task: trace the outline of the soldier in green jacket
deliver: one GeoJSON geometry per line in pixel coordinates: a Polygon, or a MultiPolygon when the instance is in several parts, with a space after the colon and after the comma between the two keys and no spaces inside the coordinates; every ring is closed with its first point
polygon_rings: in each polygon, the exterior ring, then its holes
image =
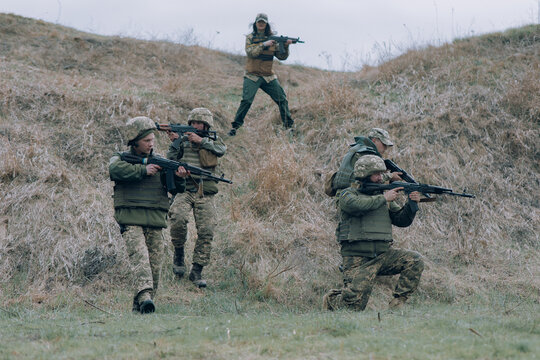
{"type": "Polygon", "coordinates": [[[383,194],[367,195],[360,191],[363,182],[383,183],[382,174],[387,170],[384,161],[377,155],[364,155],[355,163],[354,174],[356,181],[352,186],[342,191],[338,197],[338,206],[340,210],[340,222],[335,232],[341,247],[344,288],[331,290],[323,297],[323,309],[333,310],[345,307],[360,311],[364,310],[368,302],[376,276],[401,274],[393,294],[393,298],[389,305],[392,308],[401,306],[418,286],[424,266],[421,255],[415,251],[393,248],[392,226],[407,227],[413,222],[415,212],[408,202],[412,201],[419,202],[421,193],[413,192],[409,195],[409,201],[401,208],[394,201],[402,187],[387,191],[383,194]]]}
{"type": "Polygon", "coordinates": [[[245,73],[243,83],[242,99],[232,124],[232,128],[229,133],[230,136],[235,136],[237,131],[244,123],[244,119],[252,104],[257,91],[260,88],[270,96],[274,102],[278,105],[283,125],[286,129],[292,127],[294,123],[288,105],[287,97],[276,76],[272,68],[274,56],[280,60],[286,60],[289,55],[289,46],[293,40],[288,40],[285,45],[285,53],[280,53],[276,46],[276,41],[267,39],[273,34],[266,14],[261,13],[256,16],[252,32],[246,37],[245,48],[247,56],[245,73]]]}
{"type": "MultiPolygon", "coordinates": [[[[169,208],[169,201],[164,179],[158,175],[161,168],[154,164],[145,165],[141,164],[132,164],[122,160],[122,153],[115,153],[109,163],[109,172],[111,180],[115,181],[114,192],[114,200],[115,218],[120,226],[121,235],[125,242],[135,283],[135,292],[132,309],[134,312],[149,313],[156,311],[153,300],[158,286],[164,246],[164,240],[161,229],[167,227],[167,215],[169,208]]],[[[129,119],[124,130],[124,136],[130,147],[129,154],[152,158],[154,145],[156,127],[154,121],[143,116],[129,119]]],[[[182,175],[177,171],[176,176],[182,175]]],[[[184,185],[178,184],[179,188],[184,185]]]]}
{"type": "MultiPolygon", "coordinates": [[[[184,259],[184,245],[187,239],[187,228],[190,212],[193,211],[198,236],[195,245],[192,261],[192,267],[188,278],[199,288],[206,287],[206,282],[202,277],[202,269],[210,262],[211,246],[215,224],[215,213],[214,196],[218,191],[217,182],[203,179],[190,173],[186,180],[185,192],[176,196],[170,210],[170,218],[171,226],[170,230],[171,240],[175,250],[173,261],[173,271],[179,279],[183,277],[186,271],[184,259]]],[[[178,134],[173,132],[167,132],[172,143],[166,156],[172,160],[181,160],[195,166],[214,172],[218,165],[218,158],[223,156],[227,148],[221,138],[214,140],[207,137],[201,137],[195,133],[189,132],[181,139],[179,147],[175,147],[174,140],[178,139],[178,134]]],[[[199,130],[208,130],[212,128],[214,123],[212,114],[207,108],[196,108],[191,111],[188,117],[188,124],[199,130]]],[[[184,175],[188,175],[182,166],[180,173],[184,175]]]]}

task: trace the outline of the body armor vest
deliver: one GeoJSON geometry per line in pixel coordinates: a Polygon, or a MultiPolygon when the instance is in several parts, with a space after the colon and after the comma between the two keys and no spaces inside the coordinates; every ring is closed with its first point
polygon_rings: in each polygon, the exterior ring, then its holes
{"type": "MultiPolygon", "coordinates": [[[[274,75],[273,69],[272,69],[275,50],[275,45],[267,49],[263,50],[260,55],[255,58],[248,57],[246,63],[246,69],[247,73],[259,76],[269,76],[274,75]]],[[[252,43],[255,44],[261,43],[267,40],[269,36],[260,35],[258,34],[253,36],[252,43]]]]}
{"type": "Polygon", "coordinates": [[[169,207],[169,201],[166,190],[162,183],[159,175],[152,176],[146,176],[140,181],[119,181],[115,182],[114,191],[114,208],[139,208],[156,209],[164,211],[168,211],[169,207]]]}

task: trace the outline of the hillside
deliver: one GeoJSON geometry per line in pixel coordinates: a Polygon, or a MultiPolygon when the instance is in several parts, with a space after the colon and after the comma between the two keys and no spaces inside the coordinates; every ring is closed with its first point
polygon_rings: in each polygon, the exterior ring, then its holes
{"type": "MultiPolygon", "coordinates": [[[[540,297],[540,198],[538,192],[540,181],[540,26],[532,26],[457,41],[452,44],[411,51],[384,64],[355,73],[336,73],[278,63],[276,71],[286,92],[297,127],[295,136],[281,130],[278,109],[265,94],[258,95],[238,136],[225,139],[228,149],[221,170],[235,181],[231,186],[222,185],[218,198],[218,225],[212,264],[206,273],[214,290],[244,294],[260,301],[275,300],[296,308],[318,307],[322,293],[340,283],[338,246],[335,241],[336,212],[333,200],[322,192],[324,174],[336,169],[352,138],[376,126],[388,129],[396,144],[389,156],[419,181],[474,193],[477,199],[439,198],[436,203],[421,204],[421,211],[412,227],[396,231],[396,244],[423,253],[427,266],[420,286],[419,298],[445,302],[465,301],[470,296],[486,297],[495,291],[514,297],[540,297]]],[[[67,289],[94,294],[125,288],[130,278],[126,264],[126,256],[112,210],[112,184],[108,178],[108,159],[115,150],[124,149],[118,130],[129,117],[144,115],[161,122],[186,123],[187,113],[194,107],[207,107],[214,113],[219,133],[226,134],[240,100],[244,58],[199,47],[93,35],[56,25],[12,15],[0,14],[0,137],[2,144],[0,151],[0,272],[4,273],[0,296],[13,298],[39,295],[40,299],[67,289]]],[[[164,272],[165,286],[174,282],[170,268],[172,252],[168,243],[164,272]]],[[[389,295],[384,290],[396,279],[384,279],[375,300],[389,295]]],[[[162,296],[189,302],[190,294],[181,293],[162,296]]],[[[159,136],[158,153],[165,153],[168,139],[159,136]]]]}

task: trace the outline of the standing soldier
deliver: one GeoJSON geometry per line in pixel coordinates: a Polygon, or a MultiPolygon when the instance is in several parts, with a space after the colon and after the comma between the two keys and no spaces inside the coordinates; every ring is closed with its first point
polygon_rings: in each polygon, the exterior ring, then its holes
{"type": "MultiPolygon", "coordinates": [[[[141,164],[132,164],[122,160],[123,153],[115,153],[109,163],[110,178],[115,182],[114,191],[114,198],[115,218],[120,226],[120,230],[125,243],[134,276],[135,286],[135,292],[132,309],[134,312],[149,313],[156,311],[153,300],[158,286],[164,246],[164,240],[161,229],[167,227],[167,214],[169,207],[169,200],[163,180],[158,174],[162,167],[154,164],[145,165],[141,164]]],[[[126,124],[124,134],[130,148],[128,154],[149,158],[153,156],[156,126],[150,118],[141,116],[130,119],[126,124]]],[[[180,183],[178,189],[184,186],[180,183]]],[[[176,175],[180,176],[177,170],[176,175]]]]}
{"type": "Polygon", "coordinates": [[[341,246],[342,263],[344,287],[339,290],[330,290],[323,298],[323,309],[333,310],[345,307],[360,311],[364,310],[368,302],[376,276],[401,274],[393,294],[393,298],[389,305],[393,309],[404,304],[408,297],[418,286],[424,266],[421,255],[416,252],[392,247],[392,225],[406,227],[413,223],[415,212],[409,202],[412,201],[419,202],[421,193],[413,192],[409,195],[409,200],[401,209],[394,201],[402,188],[391,189],[383,194],[367,195],[360,192],[363,182],[383,183],[382,174],[387,170],[384,162],[378,155],[364,155],[356,162],[354,168],[355,183],[338,195],[338,206],[340,210],[340,221],[336,231],[337,239],[341,246]]]}
{"type": "MultiPolygon", "coordinates": [[[[178,278],[182,278],[186,271],[184,259],[184,247],[187,237],[187,228],[189,212],[193,211],[198,236],[195,245],[192,261],[192,268],[188,279],[200,288],[206,287],[206,281],[202,279],[202,269],[209,263],[215,223],[215,213],[214,196],[218,191],[217,182],[203,179],[197,176],[190,175],[186,179],[186,191],[176,196],[170,210],[171,229],[170,227],[171,240],[174,247],[173,271],[178,278]]],[[[214,172],[218,164],[218,158],[224,155],[227,147],[219,137],[214,141],[207,137],[201,137],[195,133],[189,132],[184,136],[176,147],[174,142],[179,136],[176,132],[167,132],[172,142],[166,157],[172,160],[182,160],[188,163],[214,172]]],[[[188,124],[199,130],[209,130],[214,124],[212,113],[207,108],[194,108],[188,116],[188,124]]],[[[188,175],[182,167],[181,175],[188,175]]]]}
{"type": "Polygon", "coordinates": [[[289,55],[289,45],[294,41],[288,40],[284,46],[286,52],[280,53],[276,47],[276,41],[267,39],[273,34],[266,14],[259,13],[256,17],[255,21],[252,26],[252,32],[246,38],[245,48],[247,55],[246,68],[244,77],[242,99],[229,133],[230,136],[235,136],[237,129],[243,125],[245,117],[252,104],[257,91],[260,88],[270,96],[274,102],[278,105],[284,128],[291,128],[294,123],[289,110],[288,103],[286,95],[277,78],[272,68],[274,56],[281,60],[286,60],[289,55]]]}

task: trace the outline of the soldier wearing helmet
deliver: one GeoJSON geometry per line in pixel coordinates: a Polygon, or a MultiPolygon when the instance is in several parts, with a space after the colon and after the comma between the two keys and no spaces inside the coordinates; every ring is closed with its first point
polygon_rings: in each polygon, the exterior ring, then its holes
{"type": "Polygon", "coordinates": [[[280,60],[286,60],[289,55],[289,45],[293,43],[290,39],[285,45],[285,53],[279,53],[275,40],[269,40],[269,36],[274,35],[266,14],[260,13],[256,16],[255,21],[252,25],[252,32],[246,36],[245,49],[247,55],[246,68],[243,81],[242,99],[232,124],[232,128],[229,133],[230,136],[235,136],[237,131],[244,123],[244,119],[252,104],[255,96],[259,88],[266,92],[278,106],[283,126],[287,129],[292,127],[294,123],[288,105],[287,97],[276,76],[272,68],[274,56],[280,60]]]}
{"type": "MultiPolygon", "coordinates": [[[[337,239],[341,246],[342,264],[344,288],[331,290],[323,297],[323,309],[332,310],[344,307],[361,311],[366,307],[376,276],[401,274],[392,297],[389,307],[398,307],[404,304],[410,294],[417,288],[424,265],[421,255],[416,252],[393,247],[392,225],[403,227],[411,225],[415,216],[415,212],[408,202],[402,207],[398,206],[395,201],[401,188],[393,189],[380,194],[366,195],[360,191],[363,183],[368,182],[382,183],[386,167],[382,158],[376,155],[368,154],[359,158],[354,165],[354,175],[355,181],[351,186],[341,192],[338,197],[338,207],[340,211],[340,220],[336,231],[337,239]]],[[[420,193],[414,192],[409,195],[409,201],[420,202],[420,193]]]]}
{"type": "MultiPolygon", "coordinates": [[[[135,290],[132,309],[134,312],[149,313],[154,312],[155,308],[153,300],[158,287],[164,246],[164,240],[161,229],[167,227],[167,213],[169,209],[169,200],[164,181],[158,174],[161,168],[154,164],[145,165],[141,164],[132,164],[122,160],[123,153],[116,153],[109,161],[109,172],[111,180],[115,182],[114,191],[114,200],[115,218],[120,226],[121,235],[124,240],[135,279],[135,290]]],[[[128,120],[122,131],[124,140],[130,147],[129,154],[145,158],[153,157],[154,144],[156,127],[154,121],[147,117],[141,116],[128,120]]],[[[179,177],[177,181],[177,188],[183,187],[182,181],[179,177]]],[[[176,175],[182,176],[177,170],[176,175]]]]}
{"type": "MultiPolygon", "coordinates": [[[[215,213],[214,196],[218,191],[217,182],[207,180],[203,181],[200,177],[189,174],[186,180],[186,192],[176,195],[169,213],[171,225],[170,230],[171,240],[174,247],[173,271],[177,278],[181,279],[186,271],[184,256],[184,246],[187,239],[187,229],[190,211],[193,211],[197,232],[197,238],[192,259],[192,267],[188,278],[198,287],[206,287],[206,282],[202,277],[203,267],[209,264],[215,221],[215,213]]],[[[178,134],[169,131],[169,137],[172,143],[167,154],[168,159],[181,160],[188,163],[215,172],[218,165],[218,159],[226,153],[226,146],[220,137],[215,140],[189,132],[178,142],[173,142],[178,138],[178,134]]],[[[212,113],[207,108],[195,108],[188,114],[188,124],[199,130],[209,130],[215,125],[212,113]]]]}
{"type": "MultiPolygon", "coordinates": [[[[354,137],[355,143],[351,147],[343,159],[339,169],[327,181],[325,192],[330,196],[334,196],[337,192],[350,186],[354,181],[353,169],[356,162],[361,156],[368,155],[376,155],[382,157],[388,149],[394,145],[390,138],[389,134],[386,130],[379,128],[373,128],[368,132],[367,137],[361,136],[354,137]]],[[[382,175],[384,181],[403,181],[400,177],[401,173],[395,172],[391,173],[385,171],[382,175]]]]}

